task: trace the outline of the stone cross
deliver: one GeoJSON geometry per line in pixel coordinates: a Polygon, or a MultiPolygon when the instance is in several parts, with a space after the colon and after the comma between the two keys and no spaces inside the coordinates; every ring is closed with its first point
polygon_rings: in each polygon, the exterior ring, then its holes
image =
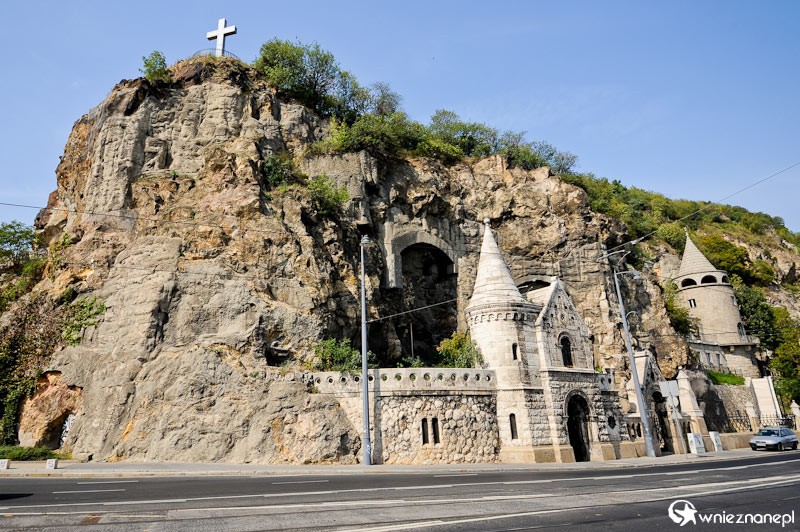
{"type": "Polygon", "coordinates": [[[207,40],[217,40],[215,54],[218,58],[224,56],[225,40],[226,35],[232,35],[237,33],[236,26],[230,26],[226,27],[226,18],[222,18],[218,20],[218,28],[215,30],[207,33],[207,40]]]}

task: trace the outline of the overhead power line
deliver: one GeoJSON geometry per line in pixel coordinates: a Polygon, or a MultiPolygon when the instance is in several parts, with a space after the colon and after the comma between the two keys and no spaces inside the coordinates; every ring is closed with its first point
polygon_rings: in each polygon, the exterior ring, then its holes
{"type": "MultiPolygon", "coordinates": [[[[697,210],[673,222],[680,222],[686,220],[727,200],[739,194],[755,187],[763,183],[800,165],[799,161],[754,182],[747,186],[719,199],[715,202],[711,202],[697,210]]],[[[609,252],[631,244],[636,244],[658,232],[655,230],[642,236],[609,249],[609,252]]]]}

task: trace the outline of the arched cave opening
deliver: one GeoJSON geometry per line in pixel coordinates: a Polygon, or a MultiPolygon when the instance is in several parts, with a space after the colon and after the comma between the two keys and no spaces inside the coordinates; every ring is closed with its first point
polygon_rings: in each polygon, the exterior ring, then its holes
{"type": "Polygon", "coordinates": [[[63,447],[76,415],[70,411],[64,411],[58,416],[48,422],[37,445],[43,447],[55,450],[63,447]]]}
{"type": "Polygon", "coordinates": [[[382,358],[393,359],[402,364],[410,363],[412,359],[418,359],[425,365],[437,364],[436,348],[443,339],[450,337],[457,328],[457,274],[453,272],[453,263],[444,251],[430,244],[416,243],[405,248],[401,253],[402,265],[402,287],[389,314],[401,314],[390,319],[380,328],[384,338],[375,344],[370,337],[370,347],[381,348],[386,352],[374,351],[382,358]]]}

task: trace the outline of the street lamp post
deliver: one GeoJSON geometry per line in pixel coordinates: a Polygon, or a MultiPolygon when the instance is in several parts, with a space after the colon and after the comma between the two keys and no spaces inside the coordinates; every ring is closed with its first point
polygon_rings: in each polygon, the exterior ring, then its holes
{"type": "Polygon", "coordinates": [[[360,256],[361,262],[360,266],[361,280],[361,340],[362,362],[363,402],[363,435],[362,439],[363,447],[363,465],[372,465],[371,454],[370,425],[369,414],[368,379],[367,337],[366,316],[365,264],[365,253],[364,248],[372,242],[367,235],[361,237],[360,246],[360,256]]]}
{"type": "Polygon", "coordinates": [[[633,352],[627,316],[622,298],[618,280],[618,276],[627,272],[618,272],[612,268],[612,272],[614,277],[615,288],[617,296],[625,334],[625,338],[631,371],[632,378],[636,395],[637,404],[640,414],[640,419],[644,429],[644,434],[646,450],[648,457],[656,457],[652,436],[648,412],[646,408],[633,352]]]}

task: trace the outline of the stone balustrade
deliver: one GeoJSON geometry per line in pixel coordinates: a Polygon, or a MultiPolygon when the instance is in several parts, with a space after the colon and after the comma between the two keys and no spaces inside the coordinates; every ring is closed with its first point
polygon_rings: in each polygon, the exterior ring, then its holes
{"type": "MultiPolygon", "coordinates": [[[[369,389],[371,393],[394,392],[451,392],[459,390],[467,392],[472,391],[495,391],[495,372],[491,370],[468,368],[382,368],[369,370],[369,389]]],[[[313,384],[320,393],[360,392],[362,388],[361,375],[339,372],[314,372],[313,377],[313,384]]]]}

